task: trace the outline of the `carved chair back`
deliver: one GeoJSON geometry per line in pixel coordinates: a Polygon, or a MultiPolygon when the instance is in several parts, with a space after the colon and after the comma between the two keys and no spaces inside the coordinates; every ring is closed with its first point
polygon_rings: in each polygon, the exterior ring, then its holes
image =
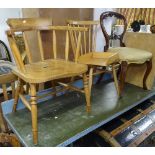
{"type": "Polygon", "coordinates": [[[122,46],[122,47],[126,45],[123,43],[123,38],[127,28],[127,23],[126,19],[123,15],[116,12],[110,11],[106,11],[108,12],[103,12],[100,16],[100,23],[103,34],[105,38],[106,44],[104,47],[104,51],[107,51],[109,47],[110,41],[110,39],[116,39],[120,40],[120,46],[122,46]],[[105,26],[106,20],[110,18],[108,17],[112,18],[113,17],[117,19],[118,20],[122,20],[123,22],[124,28],[122,33],[118,35],[112,34],[109,35],[105,26]]]}
{"type": "MultiPolygon", "coordinates": [[[[99,21],[87,21],[71,20],[67,20],[68,25],[69,25],[73,27],[83,27],[89,29],[86,32],[82,33],[81,40],[82,38],[82,42],[80,51],[80,55],[81,55],[91,52],[96,51],[96,41],[98,29],[100,29],[100,25],[99,21]]],[[[74,35],[76,40],[75,40],[77,43],[77,39],[76,34],[72,34],[74,35]]]]}

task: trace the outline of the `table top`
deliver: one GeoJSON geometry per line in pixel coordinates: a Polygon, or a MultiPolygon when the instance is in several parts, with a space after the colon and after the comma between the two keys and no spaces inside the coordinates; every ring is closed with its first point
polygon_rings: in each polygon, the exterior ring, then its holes
{"type": "MultiPolygon", "coordinates": [[[[92,110],[90,114],[86,113],[85,99],[83,95],[79,93],[75,92],[71,92],[52,99],[43,100],[38,102],[38,116],[39,138],[39,142],[37,146],[66,146],[70,144],[85,135],[91,132],[116,117],[139,104],[155,94],[154,88],[152,91],[144,90],[142,88],[129,84],[128,83],[125,87],[124,93],[122,98],[118,99],[116,90],[113,82],[104,82],[100,84],[93,87],[92,94],[91,102],[92,106],[92,110]]],[[[22,106],[21,100],[18,106],[19,110],[15,113],[11,113],[11,108],[13,104],[13,100],[9,100],[9,101],[2,103],[2,107],[5,114],[4,116],[11,128],[16,134],[19,138],[21,142],[24,146],[34,146],[33,144],[31,126],[31,115],[29,111],[22,106]]]]}
{"type": "Polygon", "coordinates": [[[92,52],[82,55],[78,58],[78,62],[84,64],[98,66],[108,66],[112,64],[120,62],[119,61],[119,57],[118,53],[114,52],[92,52]]]}

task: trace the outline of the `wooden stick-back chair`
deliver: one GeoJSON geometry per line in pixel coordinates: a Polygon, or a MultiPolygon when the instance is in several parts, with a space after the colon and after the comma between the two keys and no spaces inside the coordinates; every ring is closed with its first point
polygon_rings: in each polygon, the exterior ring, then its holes
{"type": "MultiPolygon", "coordinates": [[[[81,63],[87,64],[89,68],[88,79],[89,77],[89,89],[91,93],[91,89],[93,81],[93,75],[102,74],[103,74],[106,72],[112,73],[112,75],[113,75],[116,88],[119,97],[119,88],[116,73],[117,68],[118,64],[118,55],[116,54],[112,54],[112,55],[97,51],[97,36],[98,32],[100,29],[100,22],[98,21],[89,21],[71,20],[67,20],[68,25],[69,25],[73,27],[84,27],[88,29],[88,31],[83,33],[82,38],[82,44],[80,49],[80,53],[78,61],[81,63]],[[117,63],[117,67],[116,65],[117,63]]],[[[74,34],[72,35],[76,36],[76,34],[74,34]]],[[[77,40],[75,36],[76,41],[77,40]]]]}
{"type": "Polygon", "coordinates": [[[64,78],[72,77],[80,75],[83,75],[84,85],[84,90],[78,89],[78,88],[61,83],[63,86],[67,86],[68,89],[76,90],[81,92],[85,94],[87,111],[90,111],[90,97],[86,75],[87,70],[87,66],[82,64],[77,63],[77,58],[79,54],[79,51],[81,43],[81,33],[87,29],[85,28],[75,28],[67,26],[49,26],[29,27],[25,28],[23,23],[20,28],[13,29],[7,30],[7,34],[11,49],[17,66],[13,68],[13,73],[17,75],[19,79],[15,99],[13,110],[16,111],[16,108],[18,101],[19,96],[27,108],[31,111],[32,121],[33,142],[36,144],[38,143],[38,136],[37,113],[37,103],[36,88],[36,84],[42,83],[47,81],[58,80],[64,78]],[[37,40],[39,51],[32,51],[41,55],[41,60],[36,62],[32,62],[31,57],[31,50],[29,47],[28,41],[26,35],[28,31],[31,35],[31,32],[36,32],[37,36],[37,40]],[[43,43],[42,45],[41,31],[45,31],[50,33],[52,38],[52,43],[51,55],[54,57],[50,59],[45,59],[44,54],[43,43]],[[23,63],[21,54],[16,44],[15,37],[16,33],[18,33],[21,32],[25,37],[24,41],[26,46],[26,52],[28,59],[28,63],[26,64],[23,63]],[[21,88],[23,84],[23,81],[29,84],[30,88],[30,102],[26,100],[24,96],[21,91],[21,88]],[[63,50],[65,57],[60,59],[59,60],[58,53],[59,42],[57,40],[57,34],[61,35],[66,37],[60,37],[65,40],[63,40],[63,46],[64,44],[63,50]],[[78,39],[73,49],[70,43],[72,39],[69,34],[74,32],[74,31],[78,32],[78,39]],[[69,61],[70,50],[74,50],[75,56],[74,61],[69,61]]]}

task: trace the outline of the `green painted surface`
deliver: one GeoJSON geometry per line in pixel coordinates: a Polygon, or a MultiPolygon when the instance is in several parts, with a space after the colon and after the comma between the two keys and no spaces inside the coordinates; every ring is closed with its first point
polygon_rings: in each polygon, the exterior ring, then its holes
{"type": "MultiPolygon", "coordinates": [[[[92,105],[92,110],[90,114],[87,114],[85,110],[85,101],[84,97],[80,94],[75,92],[67,94],[45,102],[38,105],[38,114],[39,136],[39,142],[38,146],[56,146],[64,142],[71,141],[75,138],[76,139],[81,135],[90,131],[91,131],[101,123],[102,125],[108,119],[113,117],[121,112],[127,108],[132,107],[143,99],[148,97],[149,95],[154,93],[154,91],[147,91],[135,86],[131,85],[126,85],[125,92],[122,98],[120,99],[117,98],[117,94],[113,83],[103,83],[105,84],[96,85],[93,89],[91,101],[92,105]]],[[[14,113],[8,114],[5,116],[7,120],[11,126],[25,144],[27,146],[33,146],[32,140],[31,123],[31,115],[29,111],[24,109],[14,113]]]]}

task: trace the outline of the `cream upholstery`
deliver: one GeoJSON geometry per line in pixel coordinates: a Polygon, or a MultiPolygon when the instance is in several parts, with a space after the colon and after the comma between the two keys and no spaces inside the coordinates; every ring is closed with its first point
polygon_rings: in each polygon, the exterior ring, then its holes
{"type": "Polygon", "coordinates": [[[134,48],[124,47],[118,47],[114,48],[109,48],[108,52],[117,52],[119,53],[119,57],[120,61],[125,61],[129,64],[131,63],[142,64],[147,61],[149,61],[152,56],[152,53],[144,50],[134,48]]]}

